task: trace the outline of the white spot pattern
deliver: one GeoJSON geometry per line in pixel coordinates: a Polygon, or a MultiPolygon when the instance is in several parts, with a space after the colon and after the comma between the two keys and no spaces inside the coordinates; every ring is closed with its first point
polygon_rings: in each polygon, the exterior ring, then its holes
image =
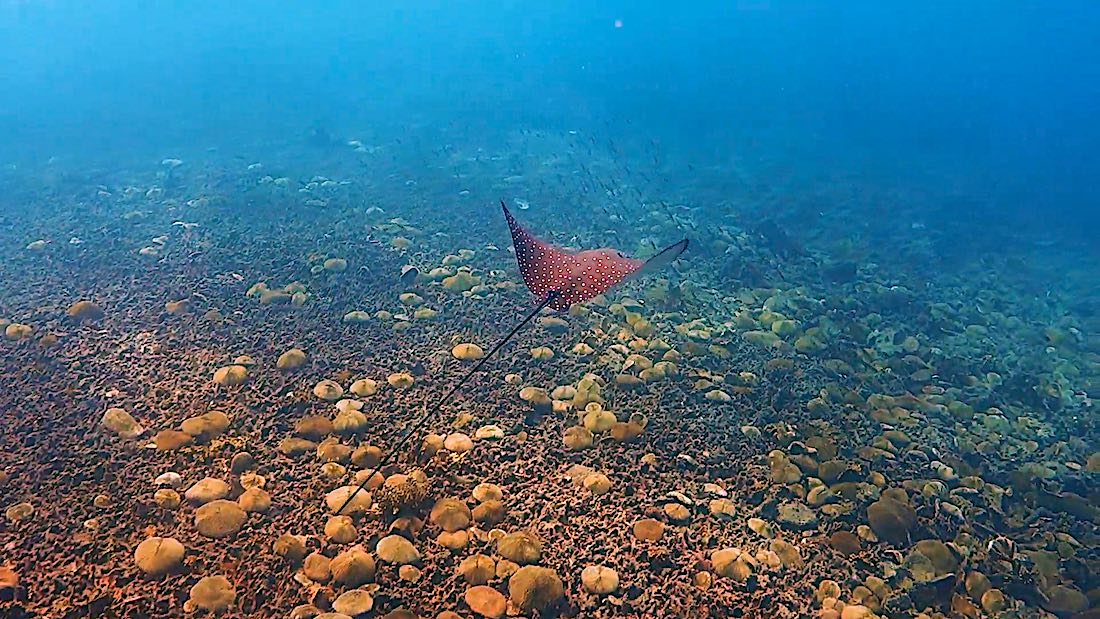
{"type": "Polygon", "coordinates": [[[620,282],[643,265],[644,261],[626,257],[614,249],[606,248],[576,252],[559,248],[535,237],[516,222],[506,206],[502,204],[512,237],[519,269],[526,285],[538,299],[543,300],[554,290],[561,295],[548,305],[557,310],[567,309],[572,304],[588,300],[620,282]]]}

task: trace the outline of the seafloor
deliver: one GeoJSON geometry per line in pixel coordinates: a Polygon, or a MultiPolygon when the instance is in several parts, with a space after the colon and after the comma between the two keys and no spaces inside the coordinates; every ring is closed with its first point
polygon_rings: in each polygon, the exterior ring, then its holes
{"type": "Polygon", "coordinates": [[[221,159],[211,152],[127,170],[81,169],[70,161],[2,171],[0,178],[0,507],[0,615],[7,617],[173,617],[214,612],[230,617],[465,617],[539,614],[575,617],[1092,617],[1100,600],[1097,417],[1091,400],[1100,394],[1100,313],[1095,256],[960,217],[918,221],[929,195],[880,195],[899,206],[889,221],[867,221],[851,179],[819,179],[810,187],[744,182],[742,194],[697,210],[689,197],[656,193],[662,174],[639,181],[610,162],[586,165],[544,152],[531,158],[442,148],[411,164],[379,147],[354,143],[325,152],[322,164],[221,159]],[[687,234],[694,244],[675,269],[563,313],[542,315],[443,406],[373,483],[351,517],[334,518],[329,493],[358,479],[479,355],[488,348],[532,306],[514,263],[496,197],[518,200],[517,217],[558,243],[642,251],[687,234]]]}

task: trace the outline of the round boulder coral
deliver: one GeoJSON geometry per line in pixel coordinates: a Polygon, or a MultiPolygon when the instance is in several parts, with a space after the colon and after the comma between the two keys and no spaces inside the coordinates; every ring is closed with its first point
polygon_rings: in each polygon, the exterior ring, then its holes
{"type": "Polygon", "coordinates": [[[229,387],[241,385],[248,379],[248,371],[245,366],[233,364],[219,368],[214,373],[213,378],[214,382],[220,385],[229,387]]]}
{"type": "Polygon", "coordinates": [[[465,503],[455,498],[443,498],[436,502],[430,513],[430,521],[449,533],[467,528],[471,521],[471,511],[465,503]]]}
{"type": "Polygon", "coordinates": [[[475,361],[484,357],[484,350],[479,346],[472,343],[462,343],[452,347],[452,355],[457,359],[467,361],[475,361]]]}
{"type": "Polygon", "coordinates": [[[329,510],[335,514],[354,515],[364,513],[372,506],[372,494],[364,490],[358,490],[358,487],[349,485],[338,488],[328,493],[325,498],[325,503],[329,510]],[[342,511],[337,512],[346,504],[342,511]],[[346,501],[351,497],[350,503],[346,501]]]}
{"type": "Polygon", "coordinates": [[[496,544],[496,551],[503,557],[520,565],[537,563],[541,557],[541,542],[531,533],[524,531],[519,531],[507,534],[498,540],[496,544]]]}
{"type": "Polygon", "coordinates": [[[420,559],[420,554],[410,541],[399,535],[390,535],[381,539],[377,544],[375,550],[379,559],[386,562],[401,565],[417,563],[420,559]]]}
{"type": "Polygon", "coordinates": [[[356,546],[341,553],[331,560],[330,567],[332,577],[335,582],[351,587],[357,587],[374,580],[376,568],[375,559],[361,547],[356,546]]]}
{"type": "Polygon", "coordinates": [[[584,587],[588,592],[598,595],[607,595],[617,590],[619,585],[619,577],[616,571],[608,567],[597,565],[592,565],[583,569],[581,573],[581,580],[584,587]]]}
{"type": "Polygon", "coordinates": [[[510,598],[513,604],[524,612],[542,612],[549,609],[564,597],[564,589],[562,581],[552,569],[529,565],[520,568],[510,577],[508,585],[510,598]]]}
{"type": "Polygon", "coordinates": [[[317,383],[313,390],[315,396],[323,400],[330,402],[334,402],[341,398],[344,392],[342,386],[334,381],[326,379],[317,383]]]}
{"type": "Polygon", "coordinates": [[[236,598],[236,591],[232,584],[223,576],[208,576],[201,579],[191,588],[189,601],[197,608],[216,613],[224,611],[232,605],[236,598]]]}
{"type": "Polygon", "coordinates": [[[357,530],[352,520],[349,516],[341,515],[330,518],[326,523],[324,529],[325,536],[330,539],[333,543],[340,544],[347,544],[353,542],[357,538],[358,534],[357,530]]]}
{"type": "Polygon", "coordinates": [[[358,617],[363,616],[370,612],[373,608],[373,599],[367,591],[357,589],[344,592],[332,602],[332,607],[337,613],[341,613],[350,617],[358,617]]]}
{"type": "Polygon", "coordinates": [[[471,587],[463,596],[466,603],[475,614],[492,619],[498,619],[504,616],[507,609],[507,600],[503,594],[491,587],[483,585],[471,587]]]}
{"type": "Polygon", "coordinates": [[[462,561],[457,568],[457,572],[471,585],[483,585],[488,583],[494,576],[496,572],[496,562],[490,557],[480,554],[474,554],[462,561]]]}

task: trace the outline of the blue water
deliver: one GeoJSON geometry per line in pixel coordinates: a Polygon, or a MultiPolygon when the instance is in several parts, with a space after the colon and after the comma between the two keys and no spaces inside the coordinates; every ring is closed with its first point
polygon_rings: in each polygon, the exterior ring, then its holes
{"type": "MultiPolygon", "coordinates": [[[[1086,218],[1093,225],[1100,136],[1100,6],[1090,2],[783,2],[756,0],[713,2],[327,2],[83,2],[0,0],[0,163],[26,164],[48,160],[119,166],[217,150],[226,156],[257,157],[318,127],[335,138],[420,136],[419,149],[458,143],[499,149],[510,130],[579,131],[622,146],[624,161],[643,144],[656,142],[661,158],[676,162],[678,176],[706,169],[718,189],[731,160],[805,178],[858,176],[884,187],[925,192],[933,218],[1016,216],[1079,229],[1086,218]],[[941,208],[944,196],[962,197],[963,208],[941,208]]],[[[882,216],[890,206],[878,203],[866,216],[882,216]]]]}

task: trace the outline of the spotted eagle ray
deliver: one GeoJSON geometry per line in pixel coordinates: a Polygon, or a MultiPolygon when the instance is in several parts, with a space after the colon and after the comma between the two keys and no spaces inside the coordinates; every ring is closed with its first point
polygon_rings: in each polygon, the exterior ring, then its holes
{"type": "Polygon", "coordinates": [[[526,285],[538,300],[537,305],[499,341],[431,407],[427,407],[421,416],[392,449],[386,452],[379,462],[347,498],[335,513],[340,514],[376,473],[389,463],[390,459],[424,424],[438,410],[509,341],[544,309],[566,310],[573,304],[585,302],[626,280],[639,278],[659,271],[671,264],[687,249],[689,242],[686,238],[671,245],[646,260],[628,257],[618,250],[607,248],[577,251],[558,247],[536,237],[518,223],[502,199],[501,206],[510,230],[519,270],[526,285]]]}

